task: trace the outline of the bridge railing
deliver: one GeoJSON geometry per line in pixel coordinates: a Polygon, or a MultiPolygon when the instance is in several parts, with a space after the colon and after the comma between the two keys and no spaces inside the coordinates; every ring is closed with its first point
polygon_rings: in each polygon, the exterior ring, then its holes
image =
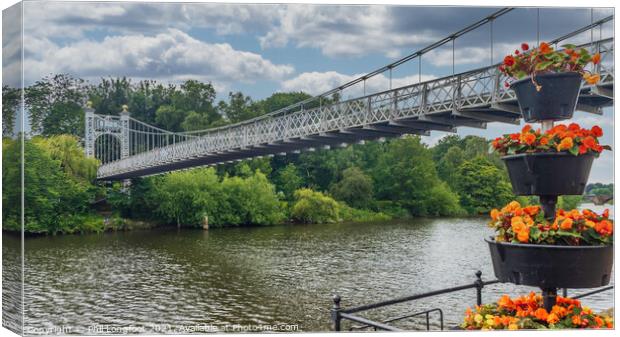
{"type": "MultiPolygon", "coordinates": [[[[98,177],[102,178],[144,168],[216,153],[247,148],[252,146],[284,141],[289,139],[337,131],[404,118],[412,118],[440,113],[485,107],[495,103],[515,102],[514,93],[504,86],[505,76],[498,71],[497,64],[463,73],[418,83],[328,105],[324,105],[311,109],[303,109],[286,115],[270,116],[233,127],[210,131],[206,130],[204,135],[158,148],[103,165],[99,168],[98,177]]],[[[599,85],[613,83],[613,37],[581,45],[600,52],[602,61],[594,70],[600,72],[601,78],[599,85]]],[[[586,89],[593,86],[583,84],[586,89]]]]}

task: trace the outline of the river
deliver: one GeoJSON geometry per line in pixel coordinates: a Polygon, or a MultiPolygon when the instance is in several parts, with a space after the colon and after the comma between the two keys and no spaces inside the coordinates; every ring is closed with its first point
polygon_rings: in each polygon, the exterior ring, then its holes
{"type": "MultiPolygon", "coordinates": [[[[33,332],[69,326],[69,333],[135,332],[157,333],[188,332],[182,329],[224,329],[226,324],[245,325],[254,329],[261,325],[288,324],[278,328],[305,331],[329,330],[330,326],[329,312],[332,294],[339,293],[344,307],[363,304],[473,282],[475,271],[482,270],[484,279],[493,279],[489,253],[483,237],[493,233],[485,226],[486,218],[442,218],[357,224],[290,225],[266,227],[215,229],[209,231],[165,229],[85,235],[28,238],[25,243],[25,325],[33,332]]],[[[459,324],[466,307],[475,303],[475,291],[471,289],[422,301],[398,305],[365,313],[368,318],[385,318],[432,308],[443,308],[447,327],[459,324]]],[[[483,289],[483,301],[495,301],[501,293],[525,294],[534,288],[498,284],[483,289]]],[[[584,303],[598,310],[613,307],[613,292],[609,291],[584,299],[584,303]]],[[[4,257],[20,244],[17,238],[4,235],[4,257]]],[[[407,328],[419,327],[419,320],[409,320],[398,326],[407,328]]],[[[433,315],[431,321],[436,329],[437,322],[433,315]]]]}

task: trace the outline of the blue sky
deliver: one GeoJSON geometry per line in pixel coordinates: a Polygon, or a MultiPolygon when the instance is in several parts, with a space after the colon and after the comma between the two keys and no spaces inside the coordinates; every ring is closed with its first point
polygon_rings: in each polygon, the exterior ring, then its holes
{"type": "MultiPolygon", "coordinates": [[[[95,83],[102,77],[126,76],[136,80],[153,79],[167,83],[178,83],[187,79],[196,79],[213,83],[220,99],[224,99],[229,91],[241,91],[255,99],[263,98],[277,91],[304,91],[315,94],[325,91],[425,46],[497,10],[497,8],[457,7],[296,5],[255,5],[192,3],[128,3],[24,2],[24,79],[26,86],[51,73],[69,73],[95,83]]],[[[455,43],[456,73],[497,62],[522,42],[536,43],[537,8],[520,8],[498,19],[493,26],[494,58],[490,60],[490,31],[488,26],[477,29],[455,43]]],[[[593,13],[595,20],[613,14],[611,9],[591,9],[543,8],[540,12],[540,38],[545,41],[565,34],[590,23],[593,13]]],[[[422,80],[431,79],[452,73],[452,45],[445,45],[422,58],[422,80]]],[[[612,145],[613,110],[607,108],[602,118],[577,111],[576,118],[585,125],[596,123],[609,130],[603,141],[612,145]]],[[[11,58],[10,51],[16,49],[4,40],[3,83],[10,84],[19,75],[19,59],[11,58]]],[[[417,60],[393,70],[393,85],[399,86],[418,82],[417,60]]],[[[605,154],[594,166],[593,181],[612,181],[613,157],[605,154]]],[[[459,134],[475,134],[487,137],[494,137],[517,128],[499,124],[490,124],[487,131],[460,129],[459,134]]],[[[367,92],[386,90],[388,86],[387,74],[368,81],[367,92]]],[[[597,32],[595,38],[612,36],[612,21],[597,32]]],[[[343,92],[344,98],[360,95],[361,86],[343,92]]],[[[432,144],[446,134],[434,131],[426,140],[432,144]]],[[[589,32],[574,38],[571,42],[588,42],[591,37],[589,32]]],[[[4,29],[5,38],[17,31],[4,29]]]]}

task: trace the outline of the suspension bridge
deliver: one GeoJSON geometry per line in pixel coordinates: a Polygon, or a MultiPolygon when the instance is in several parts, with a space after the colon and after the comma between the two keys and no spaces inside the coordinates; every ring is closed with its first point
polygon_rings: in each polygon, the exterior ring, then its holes
{"type": "MultiPolygon", "coordinates": [[[[85,149],[87,156],[94,156],[102,162],[97,173],[98,180],[122,180],[200,166],[209,166],[266,156],[281,155],[324,148],[342,147],[348,144],[400,136],[405,134],[430,135],[430,131],[456,132],[457,127],[486,128],[488,122],[519,124],[521,116],[514,93],[503,85],[507,79],[494,64],[460,73],[454,73],[454,43],[457,38],[485,25],[490,25],[490,59],[493,60],[493,22],[513,9],[505,8],[431,45],[395,62],[322,94],[260,117],[222,127],[192,132],[178,133],[167,131],[134,119],[126,109],[117,116],[96,114],[92,108],[86,108],[85,125],[85,149]],[[391,89],[392,70],[417,58],[421,77],[422,56],[434,49],[452,42],[453,74],[440,78],[411,84],[391,89]],[[324,103],[325,99],[355,85],[363,84],[365,92],[366,81],[375,76],[387,72],[390,76],[390,89],[347,100],[324,103]],[[305,108],[314,103],[314,108],[305,108]]],[[[614,19],[611,15],[551,41],[557,47],[577,36],[590,33],[590,40],[580,46],[601,55],[601,62],[589,70],[601,74],[601,81],[595,85],[583,84],[576,109],[600,115],[602,107],[613,105],[613,60],[614,38],[593,38],[597,28],[601,37],[602,25],[614,19]]]]}

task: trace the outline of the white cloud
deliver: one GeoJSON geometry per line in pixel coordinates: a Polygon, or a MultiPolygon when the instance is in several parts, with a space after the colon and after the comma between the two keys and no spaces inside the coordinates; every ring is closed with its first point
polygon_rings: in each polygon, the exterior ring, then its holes
{"type": "Polygon", "coordinates": [[[28,39],[25,45],[28,56],[25,62],[25,76],[27,80],[34,81],[50,73],[66,72],[82,77],[121,76],[174,80],[188,78],[217,82],[239,82],[250,83],[260,80],[278,80],[291,75],[295,69],[290,65],[275,64],[256,53],[237,50],[227,43],[207,43],[194,38],[176,28],[153,36],[147,36],[140,34],[106,37],[102,41],[82,40],[62,46],[59,46],[47,39],[28,39]]]}
{"type": "Polygon", "coordinates": [[[391,14],[391,8],[387,6],[332,6],[290,5],[284,10],[277,11],[280,15],[275,26],[259,38],[262,48],[277,47],[283,47],[290,43],[295,43],[297,47],[310,47],[320,49],[323,54],[329,56],[357,56],[372,53],[380,53],[393,58],[400,53],[401,48],[423,43],[431,43],[440,37],[429,31],[420,30],[413,32],[400,32],[392,30],[394,23],[394,18],[391,14]]]}
{"type": "MultiPolygon", "coordinates": [[[[339,73],[335,71],[329,71],[327,72],[305,72],[298,75],[281,83],[281,89],[284,91],[303,91],[314,95],[322,93],[337,87],[366,74],[356,74],[350,75],[339,73]]],[[[366,94],[388,90],[390,86],[390,79],[382,73],[366,81],[366,94]]],[[[411,84],[418,83],[418,75],[411,76],[392,78],[392,87],[395,88],[405,86],[411,84]]],[[[349,88],[345,89],[342,96],[346,98],[360,96],[364,94],[364,87],[363,82],[349,88]]],[[[437,77],[423,74],[421,78],[423,82],[437,77]]]]}

